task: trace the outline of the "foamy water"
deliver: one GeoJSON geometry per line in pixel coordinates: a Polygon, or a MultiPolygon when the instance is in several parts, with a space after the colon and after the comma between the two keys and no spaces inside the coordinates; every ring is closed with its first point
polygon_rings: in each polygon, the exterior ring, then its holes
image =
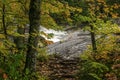
{"type": "Polygon", "coordinates": [[[54,42],[58,42],[62,40],[63,40],[64,37],[68,35],[67,32],[63,31],[57,31],[52,29],[48,29],[42,26],[40,26],[40,31],[43,31],[44,33],[51,34],[51,32],[54,36],[52,38],[48,39],[46,36],[42,35],[46,40],[50,40],[54,42]]]}

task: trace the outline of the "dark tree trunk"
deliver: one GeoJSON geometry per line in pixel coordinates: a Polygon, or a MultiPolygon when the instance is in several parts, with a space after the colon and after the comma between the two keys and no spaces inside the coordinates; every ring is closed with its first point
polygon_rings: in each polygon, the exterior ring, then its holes
{"type": "Polygon", "coordinates": [[[5,4],[3,4],[2,13],[2,21],[4,34],[6,39],[7,39],[7,31],[5,23],[5,4]]]}
{"type": "Polygon", "coordinates": [[[90,25],[91,31],[91,38],[93,51],[96,51],[97,50],[95,37],[94,29],[92,25],[90,25]]]}
{"type": "MultiPolygon", "coordinates": [[[[26,38],[19,36],[15,37],[14,36],[14,41],[16,45],[17,50],[18,48],[18,53],[22,53],[23,52],[25,48],[24,49],[25,45],[25,41],[24,43],[25,39],[26,38]]],[[[24,35],[25,31],[24,28],[23,28],[18,25],[17,33],[21,34],[19,35],[24,35]]]]}
{"type": "Polygon", "coordinates": [[[40,21],[40,4],[41,0],[31,0],[30,4],[29,15],[30,26],[29,35],[28,44],[28,48],[26,58],[25,71],[27,68],[30,72],[30,74],[34,73],[36,70],[36,56],[38,52],[37,51],[38,45],[37,47],[38,43],[39,33],[38,35],[39,31],[40,21]]]}
{"type": "MultiPolygon", "coordinates": [[[[6,40],[7,38],[7,31],[5,19],[5,3],[3,3],[2,12],[2,22],[3,30],[5,38],[6,40]]],[[[4,60],[5,63],[6,58],[7,57],[3,56],[4,60]]]]}

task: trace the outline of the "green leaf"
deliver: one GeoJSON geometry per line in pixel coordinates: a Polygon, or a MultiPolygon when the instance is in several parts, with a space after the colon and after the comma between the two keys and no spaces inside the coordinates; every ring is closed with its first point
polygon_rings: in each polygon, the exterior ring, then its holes
{"type": "Polygon", "coordinates": [[[2,0],[2,3],[5,4],[6,2],[6,0],[2,0]]]}
{"type": "Polygon", "coordinates": [[[89,75],[93,77],[95,80],[102,80],[98,75],[93,73],[89,73],[89,75]]]}

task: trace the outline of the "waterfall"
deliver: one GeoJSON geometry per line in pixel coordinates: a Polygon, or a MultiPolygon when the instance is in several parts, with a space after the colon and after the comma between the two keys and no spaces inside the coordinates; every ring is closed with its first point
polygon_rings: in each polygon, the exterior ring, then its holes
{"type": "Polygon", "coordinates": [[[53,37],[51,38],[50,39],[43,35],[42,36],[47,40],[49,40],[55,42],[59,42],[60,41],[68,35],[68,33],[64,31],[59,31],[61,30],[57,31],[52,29],[48,29],[42,26],[40,26],[40,31],[42,31],[47,34],[53,34],[53,37]]]}

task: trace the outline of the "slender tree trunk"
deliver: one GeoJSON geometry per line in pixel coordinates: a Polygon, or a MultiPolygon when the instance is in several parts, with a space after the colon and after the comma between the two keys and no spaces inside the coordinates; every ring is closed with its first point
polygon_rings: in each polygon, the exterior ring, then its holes
{"type": "Polygon", "coordinates": [[[7,31],[5,23],[5,4],[3,4],[2,13],[3,11],[2,16],[2,21],[4,34],[6,39],[7,39],[7,31]]]}
{"type": "Polygon", "coordinates": [[[96,51],[97,50],[95,37],[94,29],[92,25],[90,25],[91,31],[91,38],[93,51],[96,51]]]}
{"type": "MultiPolygon", "coordinates": [[[[19,36],[18,37],[14,37],[14,41],[16,45],[17,50],[18,48],[18,53],[19,53],[23,52],[25,45],[24,39],[26,38],[19,36]]],[[[25,28],[23,28],[18,25],[17,33],[21,34],[19,35],[24,35],[24,31],[25,33],[24,29],[25,28]]]]}
{"type": "MultiPolygon", "coordinates": [[[[18,37],[14,37],[14,41],[16,45],[16,47],[18,50],[17,54],[18,53],[26,53],[26,49],[25,49],[27,41],[27,38],[25,41],[25,38],[20,36],[16,36],[18,37]]],[[[22,9],[24,13],[25,17],[29,16],[28,15],[28,8],[25,6],[30,2],[27,0],[23,1],[21,0],[17,1],[21,4],[21,7],[24,7],[22,9]]],[[[24,24],[24,26],[23,24],[24,28],[19,24],[18,24],[17,29],[17,33],[19,33],[21,35],[25,35],[25,31],[26,27],[29,27],[24,24]]]]}
{"type": "MultiPolygon", "coordinates": [[[[7,39],[7,32],[5,19],[5,4],[3,2],[2,13],[2,22],[3,28],[5,39],[7,39]]],[[[4,60],[5,63],[6,58],[7,57],[3,56],[4,60]]]]}
{"type": "Polygon", "coordinates": [[[39,31],[40,21],[40,4],[41,0],[31,0],[30,4],[29,15],[30,26],[29,35],[28,44],[28,48],[26,58],[25,71],[27,68],[30,72],[30,74],[31,74],[36,71],[36,56],[38,52],[37,51],[38,45],[37,47],[38,43],[39,33],[38,35],[39,31]]]}

